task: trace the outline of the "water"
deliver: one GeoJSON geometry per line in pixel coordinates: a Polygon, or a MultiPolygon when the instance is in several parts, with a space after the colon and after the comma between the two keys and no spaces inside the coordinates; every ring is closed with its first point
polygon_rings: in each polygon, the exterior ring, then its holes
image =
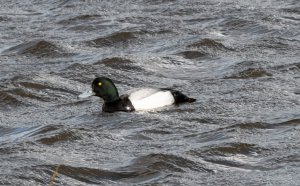
{"type": "Polygon", "coordinates": [[[293,0],[284,1],[274,0],[263,1],[245,0],[209,1],[139,0],[129,1],[65,0],[47,1],[25,0],[7,0],[0,5],[0,183],[4,185],[210,185],[299,185],[300,149],[300,68],[299,1],[293,0]],[[196,103],[169,107],[156,112],[114,113],[101,113],[101,99],[77,100],[77,95],[89,88],[92,80],[98,76],[107,76],[114,80],[121,93],[133,88],[144,87],[172,87],[198,99],[196,103]]]}

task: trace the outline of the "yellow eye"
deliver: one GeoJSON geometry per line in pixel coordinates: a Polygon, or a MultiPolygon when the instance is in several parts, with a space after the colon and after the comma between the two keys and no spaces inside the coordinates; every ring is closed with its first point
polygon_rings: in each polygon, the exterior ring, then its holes
{"type": "Polygon", "coordinates": [[[100,86],[103,84],[100,82],[97,84],[100,86]]]}

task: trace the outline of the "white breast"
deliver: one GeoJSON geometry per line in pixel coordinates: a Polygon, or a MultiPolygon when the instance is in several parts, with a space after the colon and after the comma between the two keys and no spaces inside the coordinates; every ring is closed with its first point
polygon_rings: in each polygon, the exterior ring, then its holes
{"type": "Polygon", "coordinates": [[[173,104],[175,101],[173,96],[170,91],[151,88],[145,88],[133,92],[129,94],[129,99],[134,107],[136,111],[146,110],[150,110],[154,109],[173,104]]]}

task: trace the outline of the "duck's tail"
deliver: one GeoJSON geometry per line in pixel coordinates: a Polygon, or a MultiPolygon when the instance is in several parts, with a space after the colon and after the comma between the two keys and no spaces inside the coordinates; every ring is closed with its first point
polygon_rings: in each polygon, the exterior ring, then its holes
{"type": "Polygon", "coordinates": [[[175,100],[175,104],[186,103],[191,103],[196,101],[196,99],[192,98],[189,97],[185,95],[179,91],[174,90],[170,90],[172,94],[173,95],[175,100]]]}
{"type": "Polygon", "coordinates": [[[196,101],[197,100],[193,98],[189,98],[189,96],[186,101],[187,102],[191,103],[196,101]]]}

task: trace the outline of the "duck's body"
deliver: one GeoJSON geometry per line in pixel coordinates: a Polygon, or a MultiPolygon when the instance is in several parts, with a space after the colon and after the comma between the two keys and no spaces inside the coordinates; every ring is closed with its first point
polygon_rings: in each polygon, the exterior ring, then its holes
{"type": "Polygon", "coordinates": [[[196,99],[190,98],[178,91],[170,89],[152,88],[144,88],[133,90],[121,96],[119,96],[118,92],[115,86],[111,80],[105,77],[101,77],[95,79],[92,84],[93,91],[88,92],[92,94],[84,93],[78,97],[87,97],[93,95],[100,97],[104,99],[104,103],[102,107],[103,112],[110,112],[123,111],[127,112],[138,111],[152,110],[160,108],[169,105],[182,103],[187,102],[194,102],[196,99]]]}
{"type": "Polygon", "coordinates": [[[165,90],[152,88],[143,88],[132,92],[128,97],[135,109],[136,110],[140,111],[145,110],[150,110],[166,106],[175,103],[175,100],[173,96],[169,90],[165,90]]]}

